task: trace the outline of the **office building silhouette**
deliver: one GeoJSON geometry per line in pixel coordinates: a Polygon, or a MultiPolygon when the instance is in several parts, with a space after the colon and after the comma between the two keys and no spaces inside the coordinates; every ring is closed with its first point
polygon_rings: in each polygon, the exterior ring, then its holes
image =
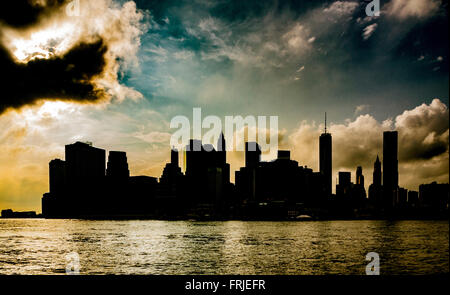
{"type": "Polygon", "coordinates": [[[121,151],[110,151],[109,153],[107,167],[106,172],[106,176],[114,178],[128,178],[130,174],[129,172],[126,153],[121,151]]]}
{"type": "Polygon", "coordinates": [[[65,146],[65,157],[66,169],[67,185],[72,188],[77,189],[86,185],[91,185],[100,180],[105,176],[105,156],[106,158],[105,150],[93,147],[91,143],[77,142],[65,146]]]}
{"type": "Polygon", "coordinates": [[[395,204],[395,200],[397,199],[398,185],[398,135],[397,131],[384,131],[383,134],[383,202],[386,209],[392,208],[395,204]]]}
{"type": "Polygon", "coordinates": [[[61,194],[64,190],[66,182],[66,165],[65,161],[58,159],[54,159],[49,162],[49,187],[50,193],[55,194],[61,194]]]}
{"type": "Polygon", "coordinates": [[[327,132],[326,121],[326,112],[325,114],[325,124],[324,133],[321,134],[319,140],[319,169],[320,173],[324,176],[325,180],[325,190],[327,195],[331,195],[332,191],[332,138],[331,134],[327,132]]]}
{"type": "Polygon", "coordinates": [[[246,166],[241,168],[235,173],[236,185],[236,191],[242,202],[246,204],[246,209],[250,211],[245,214],[260,217],[258,218],[279,219],[288,216],[294,218],[300,215],[304,211],[305,207],[312,208],[317,208],[325,205],[326,199],[326,194],[324,188],[324,176],[319,172],[314,172],[309,168],[301,166],[295,161],[290,158],[290,151],[284,150],[278,150],[277,159],[268,162],[260,161],[260,149],[258,144],[253,142],[246,142],[246,166]]]}
{"type": "Polygon", "coordinates": [[[212,144],[204,144],[199,140],[191,139],[189,143],[186,147],[186,194],[191,202],[191,204],[195,204],[199,203],[203,204],[207,207],[223,203],[226,192],[230,189],[230,167],[226,160],[226,142],[222,133],[217,140],[217,152],[212,144]]]}
{"type": "Polygon", "coordinates": [[[339,171],[338,174],[338,183],[336,186],[336,196],[339,197],[343,197],[347,196],[350,192],[352,186],[351,179],[351,172],[343,171],[339,171]]]}
{"type": "Polygon", "coordinates": [[[382,176],[381,163],[379,159],[378,154],[377,157],[374,163],[373,178],[373,183],[376,187],[377,186],[381,187],[382,183],[382,176]]]}
{"type": "Polygon", "coordinates": [[[171,162],[166,164],[163,170],[162,175],[159,182],[160,184],[160,193],[165,196],[170,196],[174,197],[179,196],[183,187],[183,174],[179,165],[179,154],[177,149],[171,148],[171,162]]]}
{"type": "Polygon", "coordinates": [[[354,188],[354,192],[356,200],[356,202],[362,201],[363,202],[365,201],[367,196],[366,194],[364,182],[364,177],[363,173],[362,168],[361,166],[358,166],[356,172],[356,182],[354,188]]]}
{"type": "Polygon", "coordinates": [[[378,154],[377,157],[374,163],[373,178],[373,182],[369,187],[369,200],[372,206],[376,208],[381,208],[382,206],[382,176],[381,163],[379,159],[378,154]]]}
{"type": "Polygon", "coordinates": [[[356,185],[359,185],[363,187],[364,189],[364,175],[362,173],[362,167],[360,166],[358,166],[356,172],[356,185]]]}
{"type": "Polygon", "coordinates": [[[252,168],[250,167],[254,168],[258,166],[261,160],[261,150],[259,144],[255,142],[246,142],[245,145],[245,167],[252,168]]]}
{"type": "Polygon", "coordinates": [[[428,210],[428,211],[433,212],[448,212],[449,200],[449,183],[444,184],[440,184],[436,182],[433,182],[428,184],[421,184],[419,187],[419,201],[420,205],[428,210]]]}

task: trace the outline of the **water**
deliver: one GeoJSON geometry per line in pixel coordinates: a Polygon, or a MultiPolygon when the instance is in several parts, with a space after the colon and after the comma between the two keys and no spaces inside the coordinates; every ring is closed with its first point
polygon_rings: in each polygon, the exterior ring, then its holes
{"type": "Polygon", "coordinates": [[[449,221],[318,221],[292,222],[243,222],[239,221],[217,222],[171,221],[97,221],[29,219],[0,219],[0,274],[64,274],[67,262],[66,255],[71,252],[79,253],[81,274],[306,274],[365,274],[366,261],[365,257],[368,252],[377,252],[380,257],[380,274],[426,274],[449,273],[449,221]]]}

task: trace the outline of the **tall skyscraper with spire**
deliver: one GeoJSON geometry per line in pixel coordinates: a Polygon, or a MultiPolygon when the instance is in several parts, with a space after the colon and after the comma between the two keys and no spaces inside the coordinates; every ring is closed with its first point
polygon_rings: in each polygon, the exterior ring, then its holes
{"type": "Polygon", "coordinates": [[[226,144],[223,132],[221,132],[220,136],[219,136],[217,144],[218,160],[221,165],[224,165],[226,162],[226,144]]]}
{"type": "Polygon", "coordinates": [[[325,114],[325,124],[324,133],[321,134],[319,140],[319,168],[320,172],[325,178],[326,194],[331,196],[332,188],[332,138],[331,134],[327,132],[326,113],[325,114]]]}
{"type": "Polygon", "coordinates": [[[369,199],[372,204],[373,205],[379,209],[382,205],[382,176],[381,163],[379,159],[378,154],[376,160],[374,163],[373,178],[373,182],[369,187],[369,199]]]}
{"type": "Polygon", "coordinates": [[[373,179],[373,183],[376,187],[377,186],[381,187],[382,183],[382,178],[381,163],[379,159],[378,154],[376,160],[374,163],[373,179]]]}
{"type": "Polygon", "coordinates": [[[360,166],[358,166],[356,172],[356,184],[362,186],[364,189],[364,175],[362,173],[362,167],[360,166]]]}
{"type": "Polygon", "coordinates": [[[223,181],[224,185],[228,185],[230,182],[230,166],[226,161],[226,143],[225,138],[223,133],[222,131],[218,139],[217,148],[217,161],[218,161],[217,165],[222,168],[223,181]]]}

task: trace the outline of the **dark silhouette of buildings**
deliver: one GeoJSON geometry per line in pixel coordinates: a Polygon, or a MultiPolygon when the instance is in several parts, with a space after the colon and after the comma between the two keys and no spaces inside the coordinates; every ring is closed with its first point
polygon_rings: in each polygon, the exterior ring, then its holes
{"type": "Polygon", "coordinates": [[[326,112],[325,114],[325,126],[324,133],[320,134],[319,145],[319,169],[321,174],[324,175],[325,183],[325,191],[327,195],[331,195],[332,191],[332,137],[330,133],[327,133],[326,120],[326,112]]]}
{"type": "Polygon", "coordinates": [[[402,208],[402,209],[406,208],[407,204],[407,202],[408,190],[404,188],[400,187],[399,186],[397,193],[397,197],[395,202],[395,206],[398,208],[402,208]]]}
{"type": "Polygon", "coordinates": [[[326,197],[324,181],[324,177],[320,172],[314,173],[310,168],[299,166],[297,161],[291,160],[289,151],[283,150],[278,151],[277,159],[267,162],[260,162],[260,149],[257,143],[249,142],[246,145],[245,157],[246,166],[241,168],[235,173],[236,187],[236,191],[242,203],[245,204],[246,215],[269,219],[273,218],[277,219],[288,216],[295,218],[299,215],[306,206],[311,209],[321,207],[326,201],[326,197]]]}
{"type": "Polygon", "coordinates": [[[106,176],[114,178],[127,178],[130,176],[128,166],[126,153],[125,152],[117,151],[110,151],[109,153],[106,174],[106,176]]]}
{"type": "Polygon", "coordinates": [[[118,151],[110,151],[108,159],[108,168],[105,170],[105,150],[93,147],[91,143],[76,142],[65,146],[65,161],[58,159],[50,160],[49,169],[50,192],[45,194],[42,199],[42,212],[45,217],[86,217],[117,216],[131,214],[143,214],[147,213],[146,209],[150,204],[156,190],[157,183],[156,178],[144,176],[130,177],[127,160],[126,153],[118,151]]]}
{"type": "Polygon", "coordinates": [[[419,201],[421,206],[427,209],[432,212],[448,212],[449,200],[449,184],[438,184],[437,182],[433,182],[429,184],[423,184],[419,186],[419,201]]]}
{"type": "Polygon", "coordinates": [[[154,205],[159,208],[158,215],[161,216],[167,216],[169,211],[173,215],[180,216],[182,210],[188,206],[189,206],[188,194],[193,191],[188,187],[188,183],[186,182],[186,178],[183,174],[179,165],[179,151],[173,148],[172,147],[171,152],[170,162],[166,164],[161,175],[158,186],[156,196],[156,201],[154,205]]]}
{"type": "Polygon", "coordinates": [[[382,176],[381,163],[379,160],[378,154],[376,160],[374,163],[373,178],[373,182],[369,187],[369,200],[372,206],[376,207],[377,208],[381,208],[382,204],[382,176]]]}
{"type": "Polygon", "coordinates": [[[55,194],[59,194],[63,192],[66,182],[65,184],[66,178],[66,168],[65,161],[63,161],[59,159],[54,159],[49,162],[49,188],[51,193],[55,194]]]}
{"type": "Polygon", "coordinates": [[[345,172],[341,171],[339,172],[338,173],[338,183],[336,187],[336,195],[338,196],[342,196],[346,195],[350,192],[352,184],[351,181],[351,172],[345,172]]]}
{"type": "Polygon", "coordinates": [[[337,207],[341,210],[340,214],[349,214],[356,209],[365,208],[367,201],[366,196],[366,192],[364,186],[364,177],[362,173],[362,167],[358,166],[356,173],[356,183],[351,183],[351,172],[345,172],[341,171],[338,173],[339,179],[338,183],[336,186],[336,191],[337,207]]]}
{"type": "Polygon", "coordinates": [[[215,204],[219,204],[224,201],[225,193],[229,188],[230,182],[229,178],[230,172],[230,167],[226,160],[225,140],[222,133],[218,140],[217,147],[223,150],[216,151],[211,144],[202,145],[201,140],[190,140],[189,144],[186,148],[186,193],[190,198],[191,203],[195,204],[200,203],[207,207],[210,207],[215,204]]]}
{"type": "Polygon", "coordinates": [[[260,162],[261,157],[261,153],[260,146],[255,142],[246,142],[245,145],[245,167],[250,167],[254,168],[258,166],[260,162]]]}
{"type": "Polygon", "coordinates": [[[385,131],[383,134],[383,199],[384,207],[387,209],[391,208],[395,206],[395,202],[397,198],[398,188],[398,135],[397,131],[385,131]]]}
{"type": "Polygon", "coordinates": [[[354,188],[356,197],[359,201],[363,202],[365,201],[367,197],[365,189],[364,181],[364,177],[361,166],[358,166],[356,172],[356,183],[354,188]]]}
{"type": "Polygon", "coordinates": [[[419,207],[419,192],[417,191],[410,191],[412,190],[408,191],[408,198],[407,203],[408,201],[408,206],[412,208],[416,208],[419,207]]]}
{"type": "MultiPolygon", "coordinates": [[[[45,218],[156,218],[173,219],[194,218],[223,219],[234,218],[245,219],[276,220],[295,219],[305,215],[320,219],[374,217],[428,217],[448,215],[449,185],[433,183],[421,185],[418,192],[407,190],[398,186],[397,132],[383,132],[383,170],[378,155],[374,163],[373,182],[369,187],[369,196],[367,200],[362,166],[356,166],[355,183],[351,181],[351,172],[339,171],[335,195],[331,194],[330,184],[331,158],[331,136],[326,130],[320,137],[320,171],[316,172],[292,159],[288,150],[278,150],[277,159],[270,161],[261,161],[261,149],[256,142],[245,142],[245,166],[235,172],[235,184],[230,183],[230,166],[226,161],[226,142],[222,133],[219,137],[216,146],[192,139],[185,148],[186,170],[184,174],[179,166],[179,152],[172,147],[170,154],[170,162],[166,164],[159,179],[148,176],[130,176],[126,152],[110,150],[105,170],[105,150],[93,147],[91,143],[76,142],[65,146],[65,160],[54,159],[49,162],[49,192],[44,194],[42,200],[42,213],[45,218]]],[[[4,211],[5,215],[14,216],[10,211],[4,211]]]]}
{"type": "Polygon", "coordinates": [[[356,184],[362,186],[364,189],[364,177],[362,173],[362,167],[360,166],[358,166],[356,172],[356,184]]]}
{"type": "Polygon", "coordinates": [[[259,145],[255,142],[245,142],[245,167],[240,168],[240,170],[235,172],[235,176],[236,188],[240,194],[241,199],[247,199],[251,201],[257,201],[256,180],[257,180],[256,173],[258,166],[259,168],[261,152],[259,145]]]}
{"type": "Polygon", "coordinates": [[[4,218],[34,218],[39,217],[36,213],[35,211],[24,211],[20,212],[14,211],[11,209],[6,209],[1,211],[1,217],[4,218]]]}
{"type": "Polygon", "coordinates": [[[166,164],[166,166],[164,167],[162,175],[160,179],[160,194],[166,196],[176,197],[180,194],[183,187],[183,174],[179,165],[179,155],[178,151],[172,148],[171,153],[171,162],[166,164]]]}
{"type": "Polygon", "coordinates": [[[379,160],[378,154],[376,160],[374,163],[373,180],[373,184],[376,186],[380,186],[381,188],[382,182],[382,176],[381,163],[379,160]]]}
{"type": "Polygon", "coordinates": [[[91,184],[96,182],[105,176],[105,150],[93,147],[91,143],[76,142],[65,146],[65,159],[67,183],[70,187],[77,188],[86,184],[91,184]]]}

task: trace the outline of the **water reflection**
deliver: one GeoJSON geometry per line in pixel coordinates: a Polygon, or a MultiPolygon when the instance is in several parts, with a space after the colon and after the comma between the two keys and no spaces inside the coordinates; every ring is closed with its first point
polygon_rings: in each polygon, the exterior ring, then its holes
{"type": "Polygon", "coordinates": [[[65,273],[66,254],[76,252],[80,255],[81,274],[365,274],[365,255],[369,252],[379,252],[381,263],[381,274],[428,274],[449,272],[449,221],[334,221],[282,222],[248,222],[232,221],[222,222],[158,221],[109,221],[17,219],[13,220],[0,220],[0,274],[52,274],[65,273]]]}

